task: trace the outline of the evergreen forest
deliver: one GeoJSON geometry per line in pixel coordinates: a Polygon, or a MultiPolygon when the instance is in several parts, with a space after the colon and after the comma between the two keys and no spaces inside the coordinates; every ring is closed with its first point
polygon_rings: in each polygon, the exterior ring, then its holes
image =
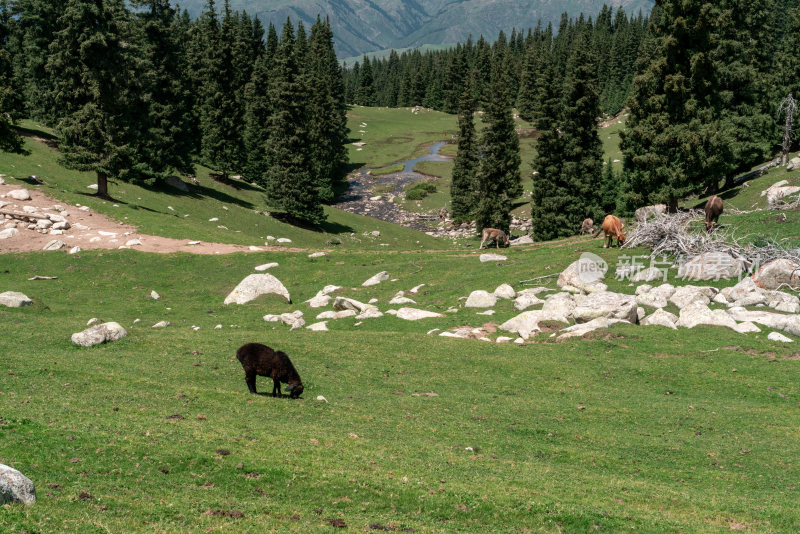
{"type": "Polygon", "coordinates": [[[220,6],[208,0],[201,16],[194,20],[164,0],[1,0],[0,5],[0,150],[22,151],[21,140],[12,126],[16,119],[27,116],[55,129],[64,167],[97,173],[99,196],[109,197],[108,180],[155,183],[178,173],[193,175],[195,161],[215,170],[223,182],[236,174],[265,188],[268,202],[289,221],[315,225],[324,221],[322,203],[330,203],[346,176],[346,111],[342,73],[333,50],[333,36],[328,22],[319,18],[308,32],[302,24],[263,28],[259,19],[230,9],[228,0],[220,6]]]}
{"type": "Polygon", "coordinates": [[[562,17],[559,25],[504,31],[493,44],[478,36],[447,50],[394,52],[384,59],[365,58],[349,68],[338,64],[330,23],[320,15],[309,31],[301,23],[265,28],[259,19],[209,0],[196,20],[164,0],[0,0],[0,150],[23,150],[13,122],[26,116],[54,128],[65,167],[97,173],[98,195],[108,197],[108,180],[158,182],[177,172],[190,175],[196,162],[214,169],[222,181],[237,174],[265,188],[269,204],[292,221],[315,224],[323,221],[322,204],[334,202],[346,186],[348,132],[346,124],[347,106],[424,107],[459,115],[458,154],[454,165],[451,214],[455,221],[477,220],[479,225],[509,229],[511,203],[522,194],[521,174],[533,172],[532,223],[536,240],[574,234],[585,216],[598,220],[611,211],[627,214],[644,205],[664,203],[674,210],[685,197],[731,185],[735,176],[778,152],[782,138],[794,141],[779,115],[782,103],[800,90],[800,7],[790,0],[695,2],[659,0],[648,18],[605,6],[596,16],[562,17]],[[597,130],[600,120],[627,110],[625,131],[621,134],[622,172],[615,172],[604,158],[597,130]],[[533,161],[520,161],[515,119],[528,122],[538,141],[533,161]],[[473,124],[476,113],[481,114],[482,130],[473,124]]]}

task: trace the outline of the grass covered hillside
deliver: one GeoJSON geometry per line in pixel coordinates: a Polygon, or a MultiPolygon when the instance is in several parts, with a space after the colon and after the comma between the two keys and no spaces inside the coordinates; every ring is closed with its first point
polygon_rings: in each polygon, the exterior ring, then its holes
{"type": "MultiPolygon", "coordinates": [[[[524,343],[497,343],[498,336],[516,337],[498,326],[519,314],[510,300],[499,300],[490,315],[464,305],[471,292],[510,284],[516,291],[541,286],[557,291],[556,276],[585,252],[597,253],[611,268],[605,279],[610,291],[633,295],[638,284],[614,279],[614,267],[650,252],[642,249],[602,249],[602,240],[584,236],[500,250],[509,259],[482,263],[475,248],[455,248],[419,232],[331,209],[324,233],[293,227],[256,212],[265,210],[262,190],[241,182],[219,183],[199,168],[194,192],[154,191],[126,183],[111,184],[115,203],[99,201],[86,188],[95,177],[61,168],[52,149],[28,137],[29,156],[0,155],[0,170],[11,184],[41,189],[63,203],[82,205],[155,235],[262,246],[267,235],[292,238],[295,249],[221,255],[153,254],[127,249],[0,254],[0,292],[21,291],[33,301],[30,306],[0,309],[0,463],[16,468],[34,482],[38,498],[33,506],[2,504],[0,532],[56,533],[289,532],[381,531],[398,532],[797,532],[800,467],[800,353],[795,343],[771,341],[769,328],[743,335],[725,327],[677,328],[621,324],[557,342],[556,331],[569,325],[548,321],[524,343]],[[289,354],[306,387],[301,399],[271,398],[271,380],[258,377],[259,396],[249,394],[235,350],[247,342],[260,342],[289,354]],[[310,308],[307,302],[327,285],[340,286],[332,294],[375,304],[383,317],[330,319],[320,332],[264,320],[264,315],[303,311],[307,327],[332,307],[310,308]],[[244,305],[222,303],[238,283],[266,261],[279,263],[269,270],[289,290],[292,301],[264,295],[244,305]],[[93,318],[120,323],[128,337],[85,349],[70,341],[93,318]],[[386,313],[407,306],[443,314],[410,322],[386,313]],[[363,281],[384,270],[388,279],[366,288],[363,281]],[[390,305],[400,290],[415,303],[390,305]],[[326,257],[308,257],[318,247],[329,250],[326,257]],[[46,183],[36,186],[25,179],[33,173],[46,183]],[[439,336],[460,331],[467,339],[439,336]],[[324,245],[335,236],[342,245],[324,245]]],[[[350,146],[352,163],[374,169],[408,159],[454,124],[447,115],[353,108],[350,126],[366,144],[350,146]]],[[[791,243],[797,234],[791,221],[759,229],[758,217],[776,217],[778,212],[730,213],[763,201],[759,192],[782,178],[797,184],[798,174],[775,168],[746,187],[725,193],[726,210],[719,223],[791,243]]],[[[28,133],[44,139],[48,132],[27,122],[28,133]]],[[[447,176],[446,162],[422,167],[447,176]]],[[[698,282],[725,289],[738,280],[698,282]]],[[[670,267],[668,282],[685,285],[670,267]]],[[[664,310],[680,313],[672,302],[664,310]]]]}
{"type": "Polygon", "coordinates": [[[46,128],[26,121],[24,131],[28,136],[24,142],[31,155],[19,155],[0,152],[0,173],[6,174],[7,183],[38,189],[64,203],[87,205],[93,210],[124,223],[136,225],[142,233],[174,238],[262,246],[268,236],[290,238],[293,246],[312,248],[328,248],[330,242],[338,240],[344,248],[355,246],[360,249],[395,249],[438,248],[446,245],[420,232],[327,207],[328,220],[319,231],[299,228],[263,214],[268,209],[262,188],[239,180],[222,183],[212,178],[208,169],[198,166],[196,172],[197,185],[191,184],[189,194],[170,187],[154,189],[123,182],[111,183],[108,190],[116,202],[109,202],[96,198],[87,186],[97,183],[95,174],[68,170],[57,163],[58,152],[41,141],[50,135],[46,128]],[[26,179],[33,174],[45,182],[43,186],[26,179]],[[372,237],[373,230],[381,233],[379,237],[372,237]]]}
{"type": "MultiPolygon", "coordinates": [[[[495,316],[479,316],[459,299],[478,289],[492,290],[503,281],[524,289],[519,281],[558,272],[585,250],[597,252],[613,265],[622,252],[600,248],[600,240],[574,240],[510,250],[506,263],[480,263],[476,254],[341,251],[313,261],[303,253],[276,253],[274,273],[290,291],[294,305],[268,296],[244,305],[222,306],[225,296],[258,262],[252,255],[207,256],[142,254],[132,250],[4,256],[0,289],[21,291],[35,301],[29,308],[0,308],[3,371],[0,375],[2,462],[16,467],[37,483],[38,501],[33,507],[6,506],[0,518],[0,530],[15,532],[329,531],[335,528],[436,532],[637,530],[647,532],[794,531],[800,523],[796,504],[798,403],[796,348],[766,340],[766,333],[742,335],[725,328],[667,329],[626,324],[556,344],[546,331],[522,346],[427,335],[429,329],[481,328],[494,340],[496,325],[517,314],[508,300],[498,303],[495,316]],[[384,312],[395,293],[421,284],[416,307],[442,312],[457,307],[444,318],[410,322],[388,315],[378,319],[328,321],[329,333],[264,322],[262,315],[302,310],[310,324],[318,312],[302,303],[328,283],[343,286],[336,294],[375,303],[384,312]],[[295,401],[248,393],[235,353],[240,345],[254,340],[288,352],[305,383],[303,398],[295,401]],[[81,349],[69,341],[92,316],[124,325],[130,336],[111,344],[81,349]],[[391,279],[369,289],[360,284],[378,271],[387,271],[391,279]],[[57,281],[27,280],[35,275],[58,275],[57,281]],[[172,323],[166,329],[150,328],[161,319],[172,323]]],[[[611,290],[632,293],[627,283],[609,280],[611,290]]],[[[270,392],[269,380],[258,378],[260,392],[270,392]]],[[[539,281],[555,288],[553,277],[539,281]]]]}

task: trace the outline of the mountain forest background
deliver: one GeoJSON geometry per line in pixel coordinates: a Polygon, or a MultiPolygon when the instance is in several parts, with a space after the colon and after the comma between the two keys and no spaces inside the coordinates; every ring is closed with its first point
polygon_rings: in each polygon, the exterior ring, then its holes
{"type": "Polygon", "coordinates": [[[574,233],[585,216],[600,218],[607,212],[628,213],[642,205],[664,202],[674,209],[681,198],[703,191],[712,192],[780,149],[784,125],[778,114],[786,97],[800,89],[800,7],[790,0],[657,1],[648,16],[604,5],[596,15],[562,16],[557,27],[546,23],[500,31],[492,43],[479,34],[443,50],[393,52],[382,58],[364,57],[350,68],[339,63],[330,19],[322,15],[307,30],[303,22],[263,25],[259,18],[207,0],[197,18],[163,0],[0,0],[0,150],[24,150],[13,123],[27,116],[54,128],[64,166],[97,173],[99,195],[109,196],[107,179],[154,182],[178,173],[192,175],[195,162],[207,165],[225,179],[235,173],[264,187],[268,203],[291,221],[315,225],[324,220],[323,203],[331,203],[346,186],[348,133],[345,120],[349,105],[401,107],[423,106],[459,115],[458,152],[453,170],[452,213],[455,220],[477,219],[478,225],[509,229],[511,202],[522,194],[520,157],[514,114],[536,128],[538,138],[533,177],[532,214],[535,239],[548,239],[574,233]],[[600,116],[616,114],[626,107],[630,110],[622,137],[623,167],[621,175],[605,164],[597,131],[600,116]],[[481,113],[483,130],[475,131],[474,113],[481,113]]]}

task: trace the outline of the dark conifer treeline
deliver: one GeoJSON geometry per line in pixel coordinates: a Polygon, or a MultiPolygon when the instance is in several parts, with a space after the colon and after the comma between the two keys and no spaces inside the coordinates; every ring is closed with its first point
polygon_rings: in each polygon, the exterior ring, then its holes
{"type": "Polygon", "coordinates": [[[318,224],[325,219],[320,202],[330,202],[345,176],[347,135],[343,77],[333,50],[333,36],[328,22],[318,19],[307,36],[304,26],[285,25],[281,39],[271,26],[265,43],[262,23],[244,12],[232,12],[227,0],[218,12],[214,0],[208,0],[203,14],[195,21],[172,7],[169,0],[0,0],[0,150],[21,150],[21,142],[11,126],[17,118],[29,116],[55,128],[59,138],[62,163],[71,168],[97,172],[99,195],[108,196],[107,179],[151,181],[164,179],[176,172],[191,174],[196,161],[227,177],[234,172],[265,187],[269,204],[295,219],[318,224]]]}
{"type": "Polygon", "coordinates": [[[360,105],[373,105],[391,107],[410,107],[418,105],[454,114],[458,112],[458,104],[465,78],[472,75],[473,96],[480,110],[489,102],[489,88],[493,65],[499,57],[507,57],[505,72],[511,101],[526,120],[534,120],[538,104],[535,97],[535,80],[539,74],[544,52],[552,53],[556,67],[555,74],[560,78],[566,77],[569,59],[574,49],[577,36],[586,35],[597,59],[593,67],[596,72],[601,111],[613,114],[622,109],[629,94],[640,44],[647,32],[648,19],[640,14],[631,18],[621,9],[614,10],[604,5],[596,20],[563,16],[557,32],[549,25],[523,31],[512,30],[509,38],[503,31],[491,45],[482,36],[475,43],[471,39],[449,50],[420,52],[416,50],[399,54],[393,50],[386,59],[371,59],[366,56],[344,73],[348,102],[360,105]]]}

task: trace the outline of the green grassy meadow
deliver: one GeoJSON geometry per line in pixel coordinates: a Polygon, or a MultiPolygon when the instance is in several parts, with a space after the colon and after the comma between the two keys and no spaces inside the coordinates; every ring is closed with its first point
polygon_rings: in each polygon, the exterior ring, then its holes
{"type": "MultiPolygon", "coordinates": [[[[646,250],[602,249],[602,240],[578,237],[502,250],[508,261],[481,263],[474,247],[456,249],[422,233],[330,209],[331,231],[317,232],[292,227],[264,215],[263,194],[255,186],[220,184],[199,168],[200,186],[193,196],[112,183],[118,207],[84,194],[94,177],[60,168],[54,151],[29,138],[30,157],[0,154],[0,170],[11,184],[32,173],[48,182],[41,188],[64,203],[82,203],[146,232],[175,237],[260,245],[267,234],[290,237],[302,250],[213,256],[143,253],[132,250],[0,254],[0,290],[25,292],[34,305],[0,311],[0,462],[20,470],[36,484],[37,501],[33,506],[5,505],[0,510],[0,533],[332,532],[343,531],[449,532],[797,532],[800,528],[800,352],[793,345],[767,340],[768,329],[744,336],[726,328],[671,329],[620,324],[559,343],[546,331],[522,345],[440,337],[431,329],[480,328],[492,339],[506,334],[495,327],[517,314],[510,301],[499,301],[492,317],[464,307],[462,297],[509,282],[516,290],[539,284],[556,289],[556,275],[587,250],[602,256],[611,267],[609,290],[633,294],[633,285],[613,279],[614,265],[646,250]],[[326,308],[310,309],[304,302],[329,283],[343,287],[334,294],[375,303],[385,313],[394,294],[424,283],[411,306],[446,313],[444,317],[413,322],[386,315],[377,319],[328,320],[328,333],[263,321],[263,315],[303,310],[308,325],[326,308]],[[259,395],[249,395],[235,350],[246,342],[260,342],[289,353],[306,386],[301,399],[272,398],[269,379],[258,378],[259,395]],[[291,292],[292,304],[268,295],[244,305],[222,305],[226,294],[265,260],[280,263],[270,271],[291,292]],[[82,349],[69,340],[93,318],[121,323],[130,336],[113,343],[82,349]],[[361,283],[382,270],[391,279],[367,289],[361,283]],[[320,247],[330,249],[328,257],[310,259],[307,254],[320,247]],[[343,242],[339,247],[324,247],[331,234],[343,242]],[[228,231],[204,222],[218,216],[228,231]],[[150,328],[162,319],[172,323],[166,328],[150,328]],[[28,280],[34,276],[58,276],[56,280],[28,280]]],[[[368,124],[361,164],[376,167],[408,158],[441,134],[432,124],[455,124],[455,118],[436,113],[409,115],[393,126],[389,110],[354,109],[351,121],[368,124]]],[[[800,180],[777,168],[725,201],[732,207],[758,201],[759,192],[780,179],[800,180]]],[[[420,168],[436,178],[437,192],[420,201],[438,209],[448,178],[446,165],[427,163],[420,168]]],[[[725,213],[720,223],[757,225],[771,212],[754,212],[752,220],[725,213]]],[[[769,227],[779,239],[793,238],[793,222],[769,227]]],[[[734,280],[708,283],[719,288],[735,284],[734,280]]]]}

